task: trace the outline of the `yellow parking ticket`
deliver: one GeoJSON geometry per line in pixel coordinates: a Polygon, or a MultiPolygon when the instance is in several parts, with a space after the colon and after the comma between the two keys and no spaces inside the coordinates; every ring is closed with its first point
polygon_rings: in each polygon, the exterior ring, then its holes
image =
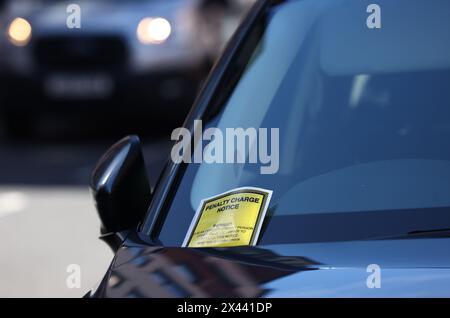
{"type": "Polygon", "coordinates": [[[183,243],[183,247],[226,247],[250,245],[255,245],[258,239],[259,234],[273,191],[260,188],[250,187],[242,187],[202,200],[189,228],[183,243]]]}

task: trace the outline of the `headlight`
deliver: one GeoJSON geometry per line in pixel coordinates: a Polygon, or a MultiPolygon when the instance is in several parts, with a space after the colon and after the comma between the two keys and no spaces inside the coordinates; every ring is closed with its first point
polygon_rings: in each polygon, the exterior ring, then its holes
{"type": "Polygon", "coordinates": [[[23,46],[27,45],[31,38],[32,32],[32,28],[29,22],[23,18],[17,17],[10,24],[8,30],[8,35],[11,42],[12,43],[17,46],[23,46]]]}
{"type": "Polygon", "coordinates": [[[140,42],[144,44],[160,44],[166,41],[169,37],[172,31],[171,25],[167,20],[163,18],[158,17],[156,18],[146,18],[142,19],[138,25],[137,30],[137,37],[140,42]]]}

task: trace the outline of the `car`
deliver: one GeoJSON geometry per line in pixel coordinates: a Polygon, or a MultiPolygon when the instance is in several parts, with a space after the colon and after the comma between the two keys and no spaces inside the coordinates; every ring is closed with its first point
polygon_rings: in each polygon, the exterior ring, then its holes
{"type": "Polygon", "coordinates": [[[351,0],[333,1],[296,0],[280,1],[262,0],[255,4],[230,41],[193,106],[184,126],[171,135],[175,141],[171,155],[156,185],[149,184],[138,136],[128,136],[117,143],[103,156],[94,170],[90,186],[102,224],[101,237],[115,252],[115,257],[99,285],[88,292],[88,297],[450,297],[450,162],[450,56],[450,5],[449,1],[379,0],[374,8],[372,1],[351,0]],[[187,146],[188,156],[176,161],[180,143],[187,145],[194,139],[209,140],[219,152],[219,133],[239,128],[248,142],[230,152],[236,163],[207,161],[209,147],[204,145],[204,161],[191,160],[198,147],[187,146]],[[279,151],[279,168],[264,172],[265,156],[251,160],[251,143],[261,139],[273,140],[261,152],[279,151]],[[257,139],[251,138],[252,127],[258,132],[257,139]],[[196,132],[202,123],[203,138],[196,132]]]}
{"type": "Polygon", "coordinates": [[[184,118],[200,86],[217,55],[227,31],[222,28],[220,21],[229,21],[236,18],[236,8],[230,4],[206,0],[143,0],[123,1],[109,0],[79,1],[75,4],[70,1],[45,1],[15,0],[6,2],[0,16],[2,32],[0,39],[0,63],[2,90],[7,93],[0,110],[6,118],[7,130],[11,136],[29,134],[38,116],[49,114],[79,114],[108,116],[117,113],[122,117],[128,115],[139,117],[151,115],[156,125],[162,120],[168,125],[184,118]],[[210,20],[218,16],[218,22],[211,26],[210,20]]]}

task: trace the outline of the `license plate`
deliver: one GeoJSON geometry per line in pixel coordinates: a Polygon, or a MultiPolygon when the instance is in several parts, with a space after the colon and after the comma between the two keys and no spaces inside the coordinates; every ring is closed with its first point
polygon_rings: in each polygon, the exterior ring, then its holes
{"type": "Polygon", "coordinates": [[[111,96],[114,88],[114,83],[112,79],[109,75],[105,74],[54,74],[47,78],[44,83],[44,89],[47,96],[56,99],[103,99],[111,96]]]}

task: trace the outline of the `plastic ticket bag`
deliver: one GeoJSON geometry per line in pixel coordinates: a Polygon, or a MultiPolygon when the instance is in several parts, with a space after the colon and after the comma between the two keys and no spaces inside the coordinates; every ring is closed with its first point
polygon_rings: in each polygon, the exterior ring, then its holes
{"type": "Polygon", "coordinates": [[[183,243],[183,247],[229,247],[236,246],[255,245],[258,239],[259,234],[273,191],[260,188],[250,187],[242,187],[202,200],[196,213],[192,221],[183,243]]]}

